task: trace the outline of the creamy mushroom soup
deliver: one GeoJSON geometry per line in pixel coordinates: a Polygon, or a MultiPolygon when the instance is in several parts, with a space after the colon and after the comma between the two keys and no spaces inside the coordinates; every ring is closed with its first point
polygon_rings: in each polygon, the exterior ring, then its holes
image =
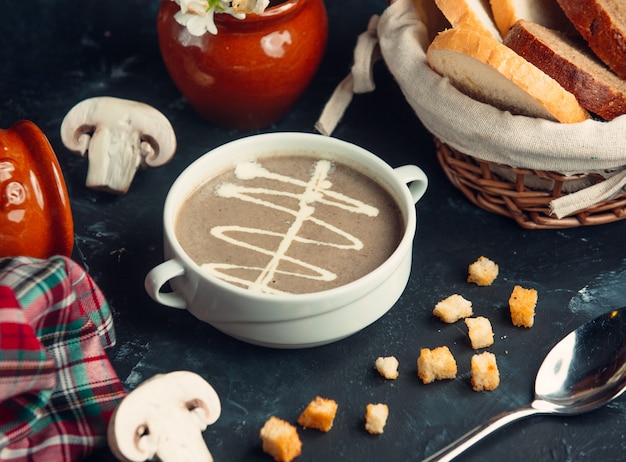
{"type": "Polygon", "coordinates": [[[223,280],[256,292],[271,293],[312,293],[337,287],[356,280],[380,266],[396,249],[404,232],[405,224],[396,201],[380,184],[352,167],[323,158],[285,154],[237,164],[232,170],[221,173],[195,190],[182,205],[175,226],[177,239],[187,254],[206,271],[223,280]]]}

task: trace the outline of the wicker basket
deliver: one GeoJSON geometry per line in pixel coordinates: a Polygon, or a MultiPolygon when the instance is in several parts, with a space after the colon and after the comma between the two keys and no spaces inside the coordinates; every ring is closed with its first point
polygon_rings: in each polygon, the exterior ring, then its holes
{"type": "Polygon", "coordinates": [[[322,133],[330,135],[354,94],[374,90],[372,66],[376,59],[382,57],[406,99],[425,129],[435,137],[438,159],[447,177],[472,203],[487,211],[513,218],[517,224],[526,229],[558,229],[610,223],[626,218],[626,149],[626,115],[607,122],[590,120],[576,124],[563,124],[537,118],[519,116],[478,101],[461,92],[429,66],[426,53],[433,34],[429,34],[425,12],[416,10],[413,0],[394,0],[381,16],[372,16],[367,31],[360,35],[354,55],[355,60],[350,75],[339,85],[326,105],[316,127],[322,133]],[[458,151],[450,146],[461,148],[466,154],[458,151]]]}
{"type": "Polygon", "coordinates": [[[626,218],[626,194],[620,194],[608,200],[600,202],[573,215],[559,219],[550,214],[550,202],[575,188],[569,188],[568,184],[585,182],[591,184],[605,180],[601,175],[585,174],[566,176],[560,173],[514,168],[477,159],[457,151],[435,138],[438,159],[447,177],[472,203],[485,210],[512,218],[522,227],[528,229],[557,229],[610,223],[626,218]],[[538,189],[529,187],[539,181],[542,185],[549,184],[549,188],[538,189]],[[509,174],[502,175],[503,170],[509,174]]]}

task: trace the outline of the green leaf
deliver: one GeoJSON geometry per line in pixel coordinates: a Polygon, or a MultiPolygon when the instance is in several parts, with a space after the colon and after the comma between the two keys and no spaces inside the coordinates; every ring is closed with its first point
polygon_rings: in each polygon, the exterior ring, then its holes
{"type": "Polygon", "coordinates": [[[209,0],[208,2],[208,6],[207,11],[213,9],[216,11],[224,11],[225,9],[224,5],[222,1],[223,0],[209,0]]]}

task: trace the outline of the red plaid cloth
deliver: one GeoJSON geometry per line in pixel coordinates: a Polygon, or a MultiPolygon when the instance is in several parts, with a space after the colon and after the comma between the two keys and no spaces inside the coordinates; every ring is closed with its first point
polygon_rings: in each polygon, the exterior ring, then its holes
{"type": "Polygon", "coordinates": [[[0,460],[41,461],[70,461],[79,460],[89,455],[96,446],[105,442],[108,421],[125,392],[104,351],[115,342],[113,323],[109,306],[91,277],[69,258],[55,257],[45,261],[19,257],[0,259],[0,460]]]}

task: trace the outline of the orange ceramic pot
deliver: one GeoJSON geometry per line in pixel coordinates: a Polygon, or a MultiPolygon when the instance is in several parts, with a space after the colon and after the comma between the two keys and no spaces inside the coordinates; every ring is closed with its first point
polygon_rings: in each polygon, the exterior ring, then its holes
{"type": "Polygon", "coordinates": [[[198,113],[209,122],[229,128],[244,129],[256,129],[270,125],[284,116],[304,92],[318,69],[326,47],[328,31],[326,10],[322,0],[289,0],[274,2],[260,15],[249,14],[244,20],[237,19],[227,14],[215,14],[215,22],[218,32],[215,36],[208,32],[199,37],[191,35],[186,28],[178,24],[173,16],[180,8],[173,0],[161,0],[157,26],[160,48],[165,65],[173,81],[185,98],[198,113]]]}
{"type": "Polygon", "coordinates": [[[7,130],[0,129],[0,257],[15,256],[27,256],[44,259],[56,255],[70,256],[73,248],[73,223],[68,195],[62,173],[55,154],[47,138],[37,126],[29,121],[20,121],[7,130]]]}

